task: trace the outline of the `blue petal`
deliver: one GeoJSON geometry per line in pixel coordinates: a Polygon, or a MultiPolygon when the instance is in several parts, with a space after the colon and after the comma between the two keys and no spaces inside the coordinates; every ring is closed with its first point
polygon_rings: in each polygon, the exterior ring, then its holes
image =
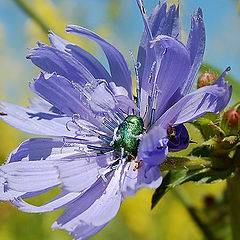
{"type": "MultiPolygon", "coordinates": [[[[154,47],[155,55],[150,51],[147,52],[148,55],[146,59],[147,61],[145,64],[148,69],[151,69],[151,66],[149,65],[155,61],[155,68],[152,74],[152,78],[150,83],[149,80],[149,76],[143,76],[141,98],[141,115],[145,115],[144,114],[146,110],[146,105],[149,104],[148,99],[149,93],[151,93],[153,89],[159,91],[159,93],[156,106],[157,106],[155,119],[158,119],[161,115],[167,109],[176,101],[181,97],[180,90],[186,79],[189,73],[190,67],[190,58],[189,53],[184,45],[180,42],[175,39],[168,36],[158,35],[152,42],[152,50],[154,47]]],[[[150,122],[150,115],[147,116],[146,122],[150,122]]],[[[151,110],[152,104],[149,109],[151,110]]]]}
{"type": "Polygon", "coordinates": [[[82,225],[86,225],[101,226],[105,224],[109,221],[116,215],[122,201],[121,188],[121,183],[123,168],[123,164],[117,169],[115,170],[114,174],[111,173],[106,176],[108,180],[104,183],[102,179],[100,179],[76,201],[69,206],[64,212],[60,218],[53,224],[52,228],[57,228],[64,229],[71,232],[75,230],[78,226],[82,225]]]}
{"type": "Polygon", "coordinates": [[[161,164],[165,159],[168,153],[168,149],[167,144],[168,143],[167,134],[166,130],[160,127],[154,127],[146,134],[144,134],[141,140],[139,145],[138,156],[137,155],[138,161],[143,160],[143,161],[151,166],[155,166],[161,164]]]}
{"type": "Polygon", "coordinates": [[[180,125],[173,127],[174,135],[174,137],[169,136],[168,146],[169,152],[174,152],[183,150],[187,148],[189,144],[190,141],[188,132],[186,128],[183,124],[180,124],[180,125]]]}
{"type": "MultiPolygon", "coordinates": [[[[166,23],[167,3],[165,1],[162,5],[159,0],[159,2],[154,9],[151,14],[149,18],[149,22],[151,29],[153,37],[155,37],[158,35],[163,35],[163,33],[168,32],[172,32],[170,31],[166,31],[166,26],[169,24],[166,24],[166,23]]],[[[143,41],[144,36],[144,32],[142,38],[143,41]]]]}
{"type": "Polygon", "coordinates": [[[96,127],[105,131],[108,131],[101,123],[96,117],[96,116],[87,105],[84,104],[81,100],[82,96],[80,91],[73,86],[73,84],[63,77],[56,75],[55,73],[50,75],[45,73],[41,73],[39,77],[32,83],[30,83],[30,87],[32,91],[49,102],[63,112],[70,116],[74,114],[79,114],[80,118],[89,122],[96,126],[96,127]]]}
{"type": "Polygon", "coordinates": [[[75,158],[73,162],[70,162],[58,167],[60,177],[62,184],[62,185],[61,189],[66,190],[72,192],[80,192],[88,188],[101,177],[101,173],[103,173],[107,166],[107,162],[111,162],[111,158],[113,157],[111,153],[107,154],[106,154],[98,156],[94,156],[90,157],[86,156],[81,158],[75,158]]]}
{"type": "Polygon", "coordinates": [[[192,17],[191,26],[191,30],[189,34],[187,45],[187,48],[189,51],[191,59],[191,69],[188,77],[182,89],[181,90],[182,96],[186,95],[190,91],[197,74],[201,65],[205,48],[205,43],[206,39],[204,23],[202,17],[202,11],[200,7],[197,12],[192,17]]]}
{"type": "MultiPolygon", "coordinates": [[[[141,81],[147,81],[149,77],[150,73],[151,66],[154,59],[151,59],[152,54],[151,53],[152,49],[150,47],[149,41],[158,35],[167,35],[179,39],[181,38],[181,35],[179,23],[179,7],[177,7],[173,4],[169,9],[167,13],[166,12],[167,5],[165,1],[162,6],[160,2],[155,8],[151,14],[148,20],[144,16],[145,25],[145,29],[142,36],[139,48],[137,61],[141,63],[141,67],[139,69],[139,77],[141,81]],[[147,33],[150,28],[151,34],[147,33]]],[[[138,4],[141,10],[143,4],[140,0],[138,4]]],[[[146,15],[141,11],[142,16],[146,15]]],[[[144,85],[144,83],[141,84],[144,85]]]]}
{"type": "Polygon", "coordinates": [[[77,226],[70,234],[73,236],[74,236],[74,240],[82,240],[87,239],[94,235],[103,229],[108,223],[107,223],[100,226],[95,226],[88,224],[82,224],[77,226]]]}
{"type": "Polygon", "coordinates": [[[191,121],[198,118],[208,112],[218,113],[223,110],[229,101],[230,100],[232,88],[230,87],[228,88],[220,87],[216,85],[206,86],[199,89],[190,94],[187,95],[181,99],[169,109],[156,121],[154,125],[164,127],[162,128],[167,128],[168,124],[176,125],[187,122],[191,121]]]}
{"type": "Polygon", "coordinates": [[[62,51],[64,51],[68,53],[74,58],[78,60],[85,68],[87,68],[90,73],[97,79],[104,79],[108,81],[110,83],[112,80],[110,76],[106,70],[100,62],[92,55],[83,49],[76,45],[66,40],[61,38],[52,32],[50,32],[49,36],[49,40],[52,46],[62,51]]]}
{"type": "Polygon", "coordinates": [[[106,55],[107,58],[109,63],[111,73],[113,81],[115,82],[117,86],[123,86],[128,92],[130,98],[132,99],[132,84],[131,73],[127,64],[122,54],[112,45],[98,35],[91,31],[76,25],[68,25],[66,31],[68,33],[73,33],[81,35],[86,37],[94,41],[100,45],[106,55]]]}
{"type": "Polygon", "coordinates": [[[175,4],[172,4],[169,8],[167,12],[166,18],[163,29],[158,33],[159,35],[161,34],[170,36],[179,40],[181,40],[181,31],[180,27],[179,10],[179,6],[178,4],[177,8],[175,4]]]}
{"type": "Polygon", "coordinates": [[[64,192],[60,194],[59,195],[48,202],[40,206],[35,206],[24,201],[21,197],[17,198],[14,198],[11,202],[14,206],[18,207],[18,209],[24,212],[34,213],[38,213],[45,212],[53,211],[66,206],[70,204],[79,197],[82,193],[76,192],[78,193],[72,192],[64,192]]]}
{"type": "Polygon", "coordinates": [[[81,64],[81,63],[66,52],[61,51],[53,47],[51,47],[45,44],[40,44],[39,42],[39,48],[35,48],[31,50],[31,53],[26,57],[29,59],[37,66],[43,70],[49,73],[53,73],[55,72],[71,81],[77,82],[81,85],[83,85],[88,82],[92,82],[94,79],[93,75],[88,71],[86,67],[81,64]]]}
{"type": "Polygon", "coordinates": [[[107,186],[107,183],[103,184],[103,183],[102,179],[99,179],[90,189],[82,194],[75,202],[71,203],[68,207],[52,226],[55,230],[55,228],[64,229],[68,231],[73,231],[78,225],[82,225],[78,218],[78,216],[86,210],[94,203],[96,199],[100,198],[107,186]]]}
{"type": "Polygon", "coordinates": [[[157,102],[156,119],[161,116],[164,111],[174,104],[173,100],[174,95],[174,102],[180,98],[180,94],[177,96],[178,91],[184,83],[188,75],[190,68],[190,60],[189,53],[184,45],[180,42],[170,37],[160,35],[154,40],[153,44],[157,46],[154,47],[163,47],[166,51],[163,55],[157,54],[157,59],[160,63],[160,67],[156,77],[156,81],[157,87],[159,91],[159,96],[157,102]]]}
{"type": "Polygon", "coordinates": [[[148,167],[145,162],[141,162],[139,167],[138,169],[134,169],[136,165],[136,163],[132,161],[128,165],[130,166],[127,166],[128,170],[124,178],[122,186],[122,190],[121,190],[124,197],[125,198],[133,195],[141,188],[146,188],[155,189],[160,186],[160,185],[162,181],[162,176],[160,171],[159,166],[157,166],[151,167],[148,171],[148,167]]]}
{"type": "Polygon", "coordinates": [[[29,84],[31,90],[38,95],[50,103],[69,116],[72,116],[73,114],[82,112],[85,113],[85,109],[83,110],[84,107],[80,101],[80,97],[81,95],[79,91],[72,86],[74,85],[65,78],[60,76],[59,76],[55,73],[51,75],[46,75],[48,74],[41,73],[38,78],[35,79],[34,82],[29,84]]]}
{"type": "Polygon", "coordinates": [[[61,183],[60,181],[58,172],[56,166],[62,163],[60,161],[57,163],[52,161],[44,160],[46,161],[39,160],[41,161],[27,161],[29,162],[23,161],[13,162],[0,166],[0,176],[6,178],[7,187],[15,191],[22,192],[32,192],[39,191],[56,186],[61,183]]]}
{"type": "Polygon", "coordinates": [[[29,133],[38,135],[57,136],[67,136],[71,137],[75,135],[75,132],[78,130],[74,125],[72,130],[76,130],[71,132],[66,129],[66,124],[71,118],[50,112],[44,112],[46,106],[42,106],[42,112],[40,107],[35,105],[34,107],[26,108],[9,103],[1,101],[2,105],[0,107],[0,111],[6,113],[7,115],[0,116],[0,119],[12,126],[16,128],[29,133]]]}
{"type": "Polygon", "coordinates": [[[9,157],[8,158],[7,163],[11,163],[21,161],[26,161],[26,162],[30,161],[51,160],[62,159],[65,157],[70,156],[77,155],[80,153],[75,151],[76,147],[74,146],[69,145],[64,146],[64,142],[63,139],[41,138],[33,138],[27,140],[20,144],[20,146],[10,153],[9,157]]]}
{"type": "Polygon", "coordinates": [[[62,183],[60,177],[58,168],[62,164],[73,161],[80,152],[75,151],[76,147],[72,146],[65,146],[63,149],[63,142],[61,139],[41,138],[33,138],[35,139],[30,139],[24,142],[16,149],[11,153],[5,165],[0,166],[0,182],[1,186],[0,191],[1,200],[10,200],[21,196],[24,198],[29,198],[41,194],[62,183]]]}
{"type": "Polygon", "coordinates": [[[106,113],[113,111],[117,111],[115,110],[116,106],[116,100],[113,94],[109,88],[108,87],[106,82],[104,81],[100,81],[94,89],[92,93],[91,94],[91,99],[89,102],[90,107],[93,112],[97,114],[101,114],[106,113]]]}
{"type": "Polygon", "coordinates": [[[146,11],[143,1],[144,0],[137,0],[137,2],[140,12],[142,16],[143,21],[145,26],[145,30],[144,32],[147,36],[146,35],[146,39],[148,39],[148,41],[153,39],[153,36],[150,28],[149,21],[146,11]]]}
{"type": "Polygon", "coordinates": [[[1,176],[0,177],[0,200],[3,201],[8,201],[12,199],[16,198],[25,194],[25,191],[21,192],[13,190],[8,188],[6,178],[5,178],[1,176]]]}
{"type": "Polygon", "coordinates": [[[49,103],[43,99],[36,97],[32,98],[34,99],[29,99],[30,105],[28,108],[32,110],[40,112],[51,113],[51,114],[53,113],[58,114],[62,116],[65,115],[62,112],[49,103]]]}

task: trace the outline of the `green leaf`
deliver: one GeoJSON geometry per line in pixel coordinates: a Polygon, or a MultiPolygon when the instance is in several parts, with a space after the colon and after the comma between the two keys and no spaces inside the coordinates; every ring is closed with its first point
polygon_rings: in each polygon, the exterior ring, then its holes
{"type": "Polygon", "coordinates": [[[202,168],[204,169],[188,170],[175,170],[169,171],[163,179],[163,181],[159,188],[156,189],[154,194],[153,195],[152,200],[152,204],[151,208],[154,208],[159,201],[170,189],[187,182],[193,181],[199,183],[214,183],[219,182],[227,178],[232,173],[234,169],[222,170],[217,170],[209,168],[202,168]]]}
{"type": "Polygon", "coordinates": [[[203,145],[198,147],[197,147],[192,150],[189,154],[189,156],[204,157],[212,157],[214,156],[212,151],[211,146],[207,145],[203,145]]]}

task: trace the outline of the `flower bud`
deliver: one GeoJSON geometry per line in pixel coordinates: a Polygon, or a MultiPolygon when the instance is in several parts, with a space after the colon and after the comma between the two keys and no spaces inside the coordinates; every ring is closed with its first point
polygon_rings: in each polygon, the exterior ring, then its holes
{"type": "Polygon", "coordinates": [[[221,128],[225,131],[226,135],[237,135],[239,133],[240,127],[240,110],[238,109],[232,108],[230,109],[224,113],[223,118],[222,116],[221,128]]]}
{"type": "Polygon", "coordinates": [[[205,86],[212,85],[216,80],[217,79],[215,74],[211,72],[207,72],[203,73],[199,76],[197,84],[197,88],[200,88],[205,86]]]}

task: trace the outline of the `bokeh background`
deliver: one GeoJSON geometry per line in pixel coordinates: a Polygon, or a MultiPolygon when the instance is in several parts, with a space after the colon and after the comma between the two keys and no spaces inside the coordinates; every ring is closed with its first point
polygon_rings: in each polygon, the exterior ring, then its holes
{"type": "MultiPolygon", "coordinates": [[[[104,230],[92,238],[102,240],[134,239],[151,240],[185,240],[189,239],[200,240],[205,238],[196,221],[191,216],[189,209],[193,209],[210,228],[219,239],[229,239],[228,210],[224,194],[225,182],[209,185],[198,185],[189,183],[177,189],[182,192],[169,192],[152,211],[150,208],[153,191],[144,189],[139,191],[137,195],[128,199],[123,203],[119,213],[104,230]]],[[[143,27],[140,15],[135,0],[24,0],[27,4],[43,21],[50,28],[58,34],[80,45],[98,57],[106,64],[106,60],[101,51],[96,45],[79,37],[64,34],[65,24],[77,24],[95,31],[118,47],[124,54],[132,69],[133,65],[129,50],[136,54],[143,27]]],[[[0,99],[27,106],[29,100],[33,95],[28,88],[28,82],[38,74],[39,70],[25,57],[28,53],[28,49],[34,47],[37,41],[48,42],[46,33],[18,6],[14,0],[0,0],[0,99]]],[[[228,66],[232,66],[231,77],[238,88],[240,72],[240,46],[239,42],[240,34],[240,24],[239,5],[238,1],[230,0],[182,0],[180,3],[183,40],[186,40],[189,30],[191,13],[200,6],[203,10],[207,36],[207,44],[204,62],[212,65],[223,71],[228,66]]],[[[29,214],[20,212],[8,203],[0,203],[0,240],[69,240],[73,238],[67,232],[59,230],[52,231],[50,227],[56,218],[61,215],[62,210],[43,214],[29,214]]],[[[14,129],[0,121],[0,162],[4,162],[10,152],[19,145],[22,140],[33,137],[14,129]]],[[[37,204],[43,203],[56,194],[56,190],[32,201],[37,204]]],[[[201,137],[197,131],[188,125],[193,140],[201,144],[201,137]]],[[[149,14],[157,2],[157,0],[144,0],[149,14]]],[[[240,95],[237,89],[233,101],[239,99],[240,95]]]]}

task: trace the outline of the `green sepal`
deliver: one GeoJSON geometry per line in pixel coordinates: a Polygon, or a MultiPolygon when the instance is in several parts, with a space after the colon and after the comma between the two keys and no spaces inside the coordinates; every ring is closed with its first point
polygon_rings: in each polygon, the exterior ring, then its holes
{"type": "Polygon", "coordinates": [[[238,138],[237,136],[227,136],[229,137],[225,137],[223,140],[222,138],[222,142],[224,142],[230,144],[232,146],[237,143],[239,139],[238,138]]]}
{"type": "MultiPolygon", "coordinates": [[[[209,146],[209,150],[210,148],[213,154],[213,155],[218,156],[227,156],[231,151],[235,150],[238,145],[240,144],[239,139],[237,136],[227,136],[229,137],[224,137],[220,142],[216,141],[216,138],[209,139],[209,140],[203,143],[203,146],[209,146]]],[[[192,152],[195,150],[194,148],[192,152]]],[[[206,156],[209,157],[211,156],[206,156]]],[[[192,155],[194,155],[193,153],[192,155]]]]}
{"type": "Polygon", "coordinates": [[[202,135],[204,140],[207,140],[213,137],[221,138],[224,137],[225,134],[223,130],[218,126],[212,120],[208,118],[205,118],[205,115],[204,117],[197,119],[190,123],[195,126],[200,131],[202,135]]]}
{"type": "Polygon", "coordinates": [[[228,177],[233,173],[234,169],[235,168],[231,168],[226,170],[216,170],[209,168],[202,168],[204,169],[186,170],[172,170],[168,172],[167,173],[163,179],[163,181],[159,188],[156,189],[153,195],[151,209],[153,209],[159,201],[164,195],[166,193],[173,188],[184,183],[192,181],[194,182],[201,183],[213,183],[220,182],[228,177]]]}

